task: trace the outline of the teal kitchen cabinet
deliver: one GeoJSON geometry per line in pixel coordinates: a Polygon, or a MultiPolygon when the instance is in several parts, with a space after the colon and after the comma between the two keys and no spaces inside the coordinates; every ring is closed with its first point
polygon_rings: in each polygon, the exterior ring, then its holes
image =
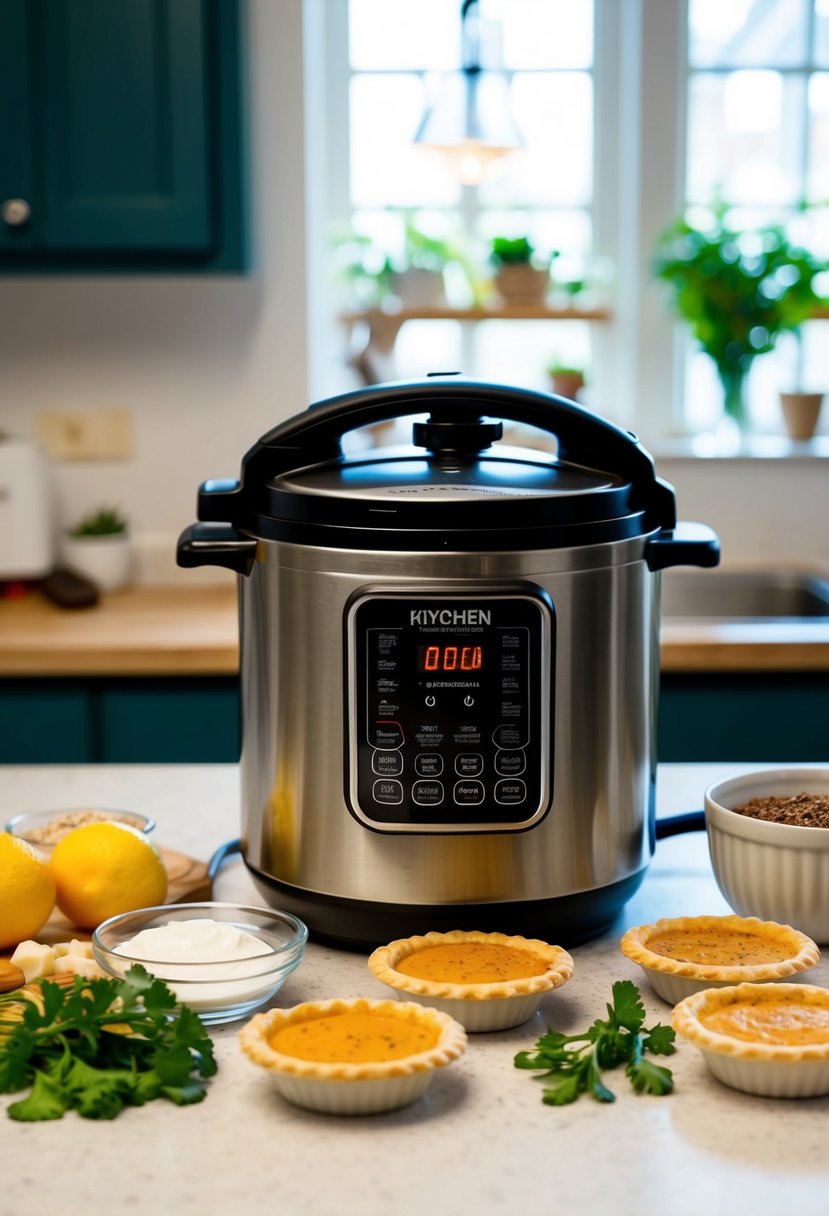
{"type": "Polygon", "coordinates": [[[667,673],[662,676],[658,725],[658,757],[661,762],[748,761],[763,764],[777,762],[829,762],[829,673],[705,673],[693,674],[667,673]]]}
{"type": "Polygon", "coordinates": [[[208,677],[111,678],[11,679],[0,681],[0,763],[180,763],[237,762],[240,749],[239,685],[237,677],[208,677]]]}
{"type": "Polygon", "coordinates": [[[0,268],[6,271],[239,271],[245,269],[240,0],[0,0],[0,268]]]}

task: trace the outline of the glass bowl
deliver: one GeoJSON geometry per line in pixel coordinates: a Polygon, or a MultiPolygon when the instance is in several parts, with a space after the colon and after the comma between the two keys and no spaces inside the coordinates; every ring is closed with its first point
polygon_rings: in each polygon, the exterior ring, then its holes
{"type": "Polygon", "coordinates": [[[121,822],[133,827],[149,839],[156,825],[153,819],[139,812],[91,807],[79,807],[37,811],[18,814],[6,822],[6,831],[25,840],[47,855],[51,854],[56,842],[75,828],[96,822],[121,822]]]}
{"type": "Polygon", "coordinates": [[[165,981],[181,1003],[196,1011],[207,1025],[242,1019],[273,996],[302,960],[309,933],[304,923],[287,912],[233,903],[203,902],[149,907],[111,917],[98,926],[92,937],[93,954],[101,969],[121,979],[134,963],[139,963],[154,976],[165,981]],[[154,942],[149,935],[136,940],[138,934],[174,925],[175,938],[154,942]]]}
{"type": "Polygon", "coordinates": [[[825,898],[829,885],[829,828],[800,826],[749,817],[733,809],[757,798],[795,796],[800,793],[829,795],[829,768],[783,768],[751,773],[713,784],[705,793],[705,817],[711,861],[718,887],[734,912],[791,925],[821,944],[829,944],[829,901],[825,898]]]}

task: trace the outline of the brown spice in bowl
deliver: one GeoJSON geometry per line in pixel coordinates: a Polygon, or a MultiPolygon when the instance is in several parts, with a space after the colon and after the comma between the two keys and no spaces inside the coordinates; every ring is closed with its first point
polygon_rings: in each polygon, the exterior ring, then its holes
{"type": "Polygon", "coordinates": [[[120,822],[140,829],[141,821],[127,814],[105,812],[90,810],[79,810],[58,814],[47,823],[30,829],[25,833],[25,839],[34,845],[51,846],[56,844],[68,833],[78,827],[100,822],[120,822]]]}
{"type": "Polygon", "coordinates": [[[753,818],[795,826],[829,828],[829,795],[802,792],[792,796],[774,796],[752,799],[747,803],[733,808],[734,812],[753,818]]]}

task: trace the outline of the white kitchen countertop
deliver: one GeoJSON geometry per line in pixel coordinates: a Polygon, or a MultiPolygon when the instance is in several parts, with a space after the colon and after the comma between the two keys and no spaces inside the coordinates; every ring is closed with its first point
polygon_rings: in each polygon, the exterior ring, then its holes
{"type": "MultiPolygon", "coordinates": [[[[236,1045],[237,1024],[211,1029],[220,1068],[203,1103],[181,1109],[161,1100],[123,1112],[113,1123],[88,1121],[71,1112],[59,1122],[20,1125],[5,1116],[11,1097],[0,1097],[0,1216],[15,1216],[27,1210],[58,1211],[67,1216],[163,1211],[171,1216],[375,1216],[529,1216],[534,1213],[693,1216],[744,1212],[825,1216],[829,1199],[829,1098],[794,1101],[754,1098],[726,1088],[708,1074],[696,1049],[683,1042],[669,1061],[677,1087],[670,1097],[635,1096],[621,1071],[606,1076],[618,1100],[607,1107],[585,1097],[564,1109],[543,1106],[537,1081],[511,1064],[515,1051],[531,1047],[548,1026],[576,1031],[603,1015],[614,979],[631,978],[640,986],[650,1020],[667,1022],[671,1008],[652,993],[639,969],[618,952],[623,929],[661,916],[729,911],[713,880],[703,832],[662,840],[642,886],[610,934],[574,949],[574,980],[547,999],[534,1019],[508,1032],[471,1036],[466,1056],[437,1075],[423,1099],[394,1113],[349,1119],[306,1112],[284,1103],[236,1045]]],[[[94,805],[148,812],[158,819],[157,842],[206,860],[217,845],[239,834],[236,766],[147,766],[0,767],[0,801],[4,819],[27,810],[94,805]]],[[[367,971],[364,955],[313,945],[273,1002],[285,1007],[308,999],[389,994],[367,971]]],[[[708,783],[758,765],[664,765],[658,776],[658,814],[697,809],[708,783]]],[[[215,898],[263,902],[236,858],[218,876],[215,898]]],[[[829,962],[824,960],[807,979],[829,987],[829,962]]]]}

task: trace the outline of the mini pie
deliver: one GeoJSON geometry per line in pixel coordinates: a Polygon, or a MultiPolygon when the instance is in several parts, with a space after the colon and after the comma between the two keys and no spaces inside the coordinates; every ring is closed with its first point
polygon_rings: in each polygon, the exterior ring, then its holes
{"type": "Polygon", "coordinates": [[[805,984],[744,984],[698,992],[682,1000],[673,1011],[672,1024],[676,1032],[699,1048],[711,1072],[725,1083],[750,1093],[784,1097],[815,1096],[829,1092],[829,990],[805,984]]]}
{"type": "Polygon", "coordinates": [[[266,1070],[281,1094],[296,1104],[334,1114],[367,1113],[392,1109],[412,1101],[425,1090],[435,1070],[448,1064],[466,1051],[465,1029],[445,1014],[413,1003],[360,999],[305,1003],[288,1010],[275,1009],[255,1016],[239,1032],[240,1045],[249,1058],[266,1070]]]}
{"type": "Polygon", "coordinates": [[[728,915],[673,918],[629,929],[621,939],[620,948],[625,955],[642,966],[658,994],[673,1003],[695,991],[743,982],[761,983],[779,980],[812,967],[818,963],[820,955],[817,945],[803,933],[789,926],[757,918],[728,915]]]}
{"type": "Polygon", "coordinates": [[[405,996],[446,1011],[471,1031],[495,1030],[519,1024],[534,1014],[544,995],[564,984],[573,975],[573,959],[564,949],[539,940],[493,933],[457,930],[446,933],[434,932],[395,941],[374,951],[368,961],[369,969],[378,980],[405,996]]]}

